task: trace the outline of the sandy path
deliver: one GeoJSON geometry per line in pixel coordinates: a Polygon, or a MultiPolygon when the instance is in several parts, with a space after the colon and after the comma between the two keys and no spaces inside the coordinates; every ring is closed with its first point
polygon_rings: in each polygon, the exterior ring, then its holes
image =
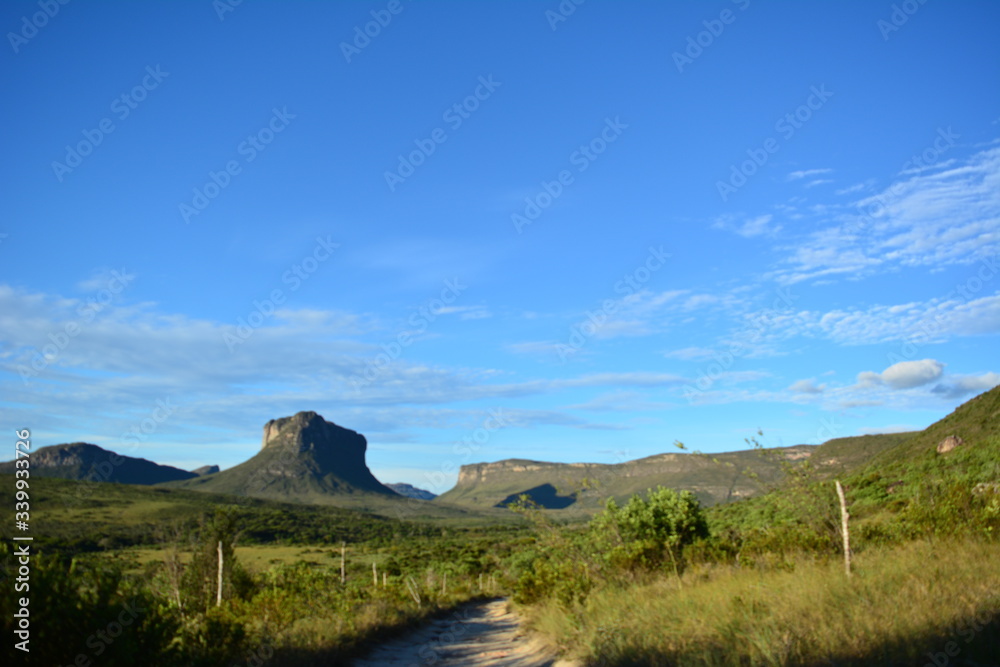
{"type": "Polygon", "coordinates": [[[428,664],[443,667],[473,666],[492,667],[577,667],[576,663],[559,661],[539,643],[525,636],[519,626],[519,618],[507,609],[507,600],[499,599],[466,605],[445,617],[434,621],[414,632],[380,646],[365,658],[354,663],[354,667],[421,667],[428,664]]]}

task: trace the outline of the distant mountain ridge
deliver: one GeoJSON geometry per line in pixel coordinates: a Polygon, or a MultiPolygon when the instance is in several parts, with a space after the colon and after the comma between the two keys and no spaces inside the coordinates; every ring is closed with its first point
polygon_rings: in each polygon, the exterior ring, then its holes
{"type": "MultiPolygon", "coordinates": [[[[33,476],[116,483],[147,485],[190,479],[196,477],[196,473],[165,465],[161,465],[145,459],[121,455],[90,443],[77,442],[43,447],[30,454],[30,472],[33,476]]],[[[13,474],[16,469],[15,461],[0,463],[0,473],[13,474]]]]}
{"type": "Polygon", "coordinates": [[[438,496],[426,490],[418,488],[407,483],[391,483],[386,485],[401,496],[423,500],[432,500],[438,496]]]}
{"type": "Polygon", "coordinates": [[[758,495],[783,476],[782,461],[795,463],[809,460],[816,466],[821,477],[836,474],[845,469],[854,469],[914,434],[909,433],[861,436],[835,439],[819,445],[802,445],[764,450],[746,450],[714,454],[666,453],[615,464],[583,463],[558,463],[518,459],[463,465],[455,487],[439,496],[436,500],[470,507],[500,507],[509,505],[524,495],[539,505],[551,509],[577,509],[587,511],[598,510],[609,496],[621,501],[658,485],[693,491],[704,505],[712,505],[758,495]]]}

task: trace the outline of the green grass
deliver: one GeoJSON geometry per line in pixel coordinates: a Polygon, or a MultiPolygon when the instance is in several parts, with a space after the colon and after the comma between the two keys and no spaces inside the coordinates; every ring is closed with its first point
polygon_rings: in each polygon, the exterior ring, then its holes
{"type": "Polygon", "coordinates": [[[841,561],[801,557],[776,570],[737,569],[718,565],[693,568],[684,575],[679,591],[677,579],[664,575],[644,584],[620,587],[613,586],[591,595],[583,606],[570,610],[550,602],[530,610],[533,626],[553,642],[588,662],[612,667],[630,665],[921,665],[928,661],[926,654],[946,651],[949,642],[955,642],[962,659],[995,665],[1000,658],[1000,545],[966,541],[916,542],[891,550],[872,550],[857,558],[854,576],[846,578],[841,561]]]}

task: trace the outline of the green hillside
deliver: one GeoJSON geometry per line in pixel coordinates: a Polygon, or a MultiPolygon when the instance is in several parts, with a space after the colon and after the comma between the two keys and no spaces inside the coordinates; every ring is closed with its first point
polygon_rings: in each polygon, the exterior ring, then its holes
{"type": "Polygon", "coordinates": [[[969,447],[975,447],[989,441],[1000,433],[1000,386],[971,399],[959,406],[949,415],[921,431],[904,440],[899,446],[888,450],[873,460],[872,465],[885,465],[917,458],[934,451],[938,443],[952,434],[963,439],[969,447]]]}
{"type": "Polygon", "coordinates": [[[761,545],[773,549],[777,539],[790,547],[806,539],[824,541],[837,548],[839,524],[839,512],[831,480],[835,475],[843,484],[850,509],[853,540],[851,545],[857,549],[867,543],[897,543],[927,534],[992,534],[1000,529],[1000,386],[970,400],[921,432],[834,440],[817,449],[813,459],[820,464],[826,459],[837,458],[841,463],[821,465],[767,495],[711,510],[715,530],[730,530],[762,540],[761,545]],[[964,443],[948,453],[938,453],[937,445],[952,434],[963,439],[964,443]],[[871,456],[866,461],[861,450],[871,456]]]}

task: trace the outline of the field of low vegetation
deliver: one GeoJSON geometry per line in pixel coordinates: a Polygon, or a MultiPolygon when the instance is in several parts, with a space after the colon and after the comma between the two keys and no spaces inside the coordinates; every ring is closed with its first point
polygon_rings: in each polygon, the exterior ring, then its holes
{"type": "MultiPolygon", "coordinates": [[[[851,571],[845,572],[839,502],[833,481],[805,461],[781,461],[786,474],[765,496],[704,509],[692,493],[659,487],[620,503],[612,501],[587,521],[566,522],[563,514],[538,508],[524,497],[501,523],[488,516],[418,521],[389,518],[342,509],[246,500],[182,491],[100,484],[82,496],[76,482],[50,479],[38,481],[39,554],[33,556],[31,586],[32,631],[30,665],[247,665],[300,666],[345,664],[375,643],[474,598],[508,596],[545,641],[586,665],[613,667],[633,665],[1000,665],[1000,436],[995,435],[1000,395],[995,389],[926,431],[871,455],[875,457],[840,476],[850,514],[851,571]],[[966,442],[946,455],[935,452],[935,442],[957,432],[966,442]]],[[[17,571],[9,539],[0,544],[0,561],[8,586],[17,571]]],[[[4,595],[0,607],[6,637],[14,632],[14,596],[4,595]]]]}

